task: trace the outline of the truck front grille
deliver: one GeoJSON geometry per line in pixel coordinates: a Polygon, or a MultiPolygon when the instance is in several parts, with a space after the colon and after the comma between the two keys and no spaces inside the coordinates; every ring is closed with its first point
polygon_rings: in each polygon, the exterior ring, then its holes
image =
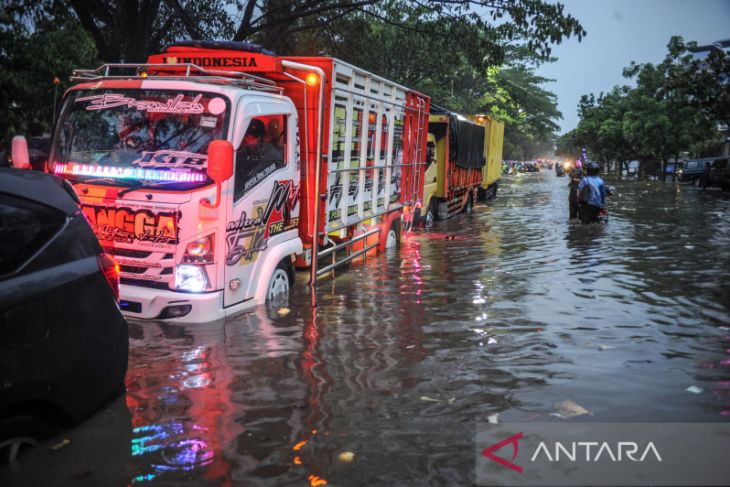
{"type": "Polygon", "coordinates": [[[166,290],[170,290],[168,283],[164,282],[153,281],[149,281],[142,279],[134,279],[122,277],[119,282],[122,284],[143,287],[166,290]]]}
{"type": "Polygon", "coordinates": [[[105,247],[104,251],[114,256],[121,268],[120,282],[124,284],[157,289],[172,289],[174,275],[174,257],[172,253],[112,247],[105,247]]]}

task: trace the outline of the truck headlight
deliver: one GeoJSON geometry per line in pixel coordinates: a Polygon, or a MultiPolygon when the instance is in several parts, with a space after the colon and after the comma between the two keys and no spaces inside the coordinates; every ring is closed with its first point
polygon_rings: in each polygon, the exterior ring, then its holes
{"type": "Polygon", "coordinates": [[[176,267],[175,282],[175,287],[179,290],[184,290],[194,292],[200,292],[204,291],[208,284],[208,280],[204,267],[195,265],[179,265],[176,267]]]}
{"type": "Polygon", "coordinates": [[[210,264],[214,263],[214,234],[211,234],[188,243],[182,259],[182,263],[206,264],[210,264]]]}

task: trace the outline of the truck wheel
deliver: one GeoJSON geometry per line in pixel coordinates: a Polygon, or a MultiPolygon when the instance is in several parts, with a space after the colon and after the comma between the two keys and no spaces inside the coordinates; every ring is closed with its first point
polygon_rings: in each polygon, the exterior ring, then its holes
{"type": "Polygon", "coordinates": [[[280,261],[273,273],[269,283],[266,295],[266,301],[274,305],[284,304],[288,300],[288,296],[291,285],[291,264],[289,263],[287,258],[280,261]]]}
{"type": "Polygon", "coordinates": [[[390,227],[387,233],[386,237],[385,246],[385,250],[397,248],[399,240],[399,234],[400,226],[398,221],[395,221],[390,227]]]}
{"type": "Polygon", "coordinates": [[[429,202],[425,219],[425,223],[426,227],[431,227],[436,219],[437,215],[438,203],[433,197],[429,202]]]}

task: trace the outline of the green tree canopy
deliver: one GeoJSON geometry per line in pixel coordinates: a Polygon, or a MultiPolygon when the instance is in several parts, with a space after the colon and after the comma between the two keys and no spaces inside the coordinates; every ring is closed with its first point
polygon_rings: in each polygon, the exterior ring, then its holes
{"type": "Polygon", "coordinates": [[[700,62],[693,60],[689,50],[680,37],[673,37],[667,45],[668,52],[664,60],[657,64],[632,64],[624,69],[624,77],[635,80],[635,87],[616,87],[606,95],[583,95],[578,110],[580,120],[577,128],[561,138],[558,143],[561,152],[576,151],[578,147],[586,147],[592,156],[604,162],[637,159],[643,162],[665,163],[671,158],[677,158],[681,152],[690,151],[717,138],[717,121],[723,121],[727,100],[727,81],[730,77],[730,71],[725,63],[728,56],[712,52],[712,61],[700,62]]]}

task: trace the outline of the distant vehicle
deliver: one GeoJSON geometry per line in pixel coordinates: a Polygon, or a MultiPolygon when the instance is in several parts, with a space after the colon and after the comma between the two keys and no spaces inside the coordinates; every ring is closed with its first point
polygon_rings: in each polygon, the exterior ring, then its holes
{"type": "Polygon", "coordinates": [[[705,164],[707,162],[711,162],[713,158],[705,158],[703,159],[692,159],[685,162],[677,172],[678,180],[684,183],[691,183],[700,179],[703,173],[705,164]]]}
{"type": "Polygon", "coordinates": [[[69,183],[47,174],[0,167],[0,318],[0,454],[12,462],[21,448],[54,433],[58,427],[81,420],[124,389],[128,350],[128,328],[118,306],[119,266],[103,250],[78,205],[78,200],[69,183]]]}
{"type": "Polygon", "coordinates": [[[626,176],[635,176],[638,174],[639,162],[638,160],[633,160],[628,163],[628,166],[625,166],[622,170],[622,174],[626,176]]]}
{"type": "Polygon", "coordinates": [[[710,176],[709,185],[714,186],[718,186],[725,190],[730,190],[730,167],[729,163],[730,157],[725,156],[714,158],[710,163],[710,176]]]}

